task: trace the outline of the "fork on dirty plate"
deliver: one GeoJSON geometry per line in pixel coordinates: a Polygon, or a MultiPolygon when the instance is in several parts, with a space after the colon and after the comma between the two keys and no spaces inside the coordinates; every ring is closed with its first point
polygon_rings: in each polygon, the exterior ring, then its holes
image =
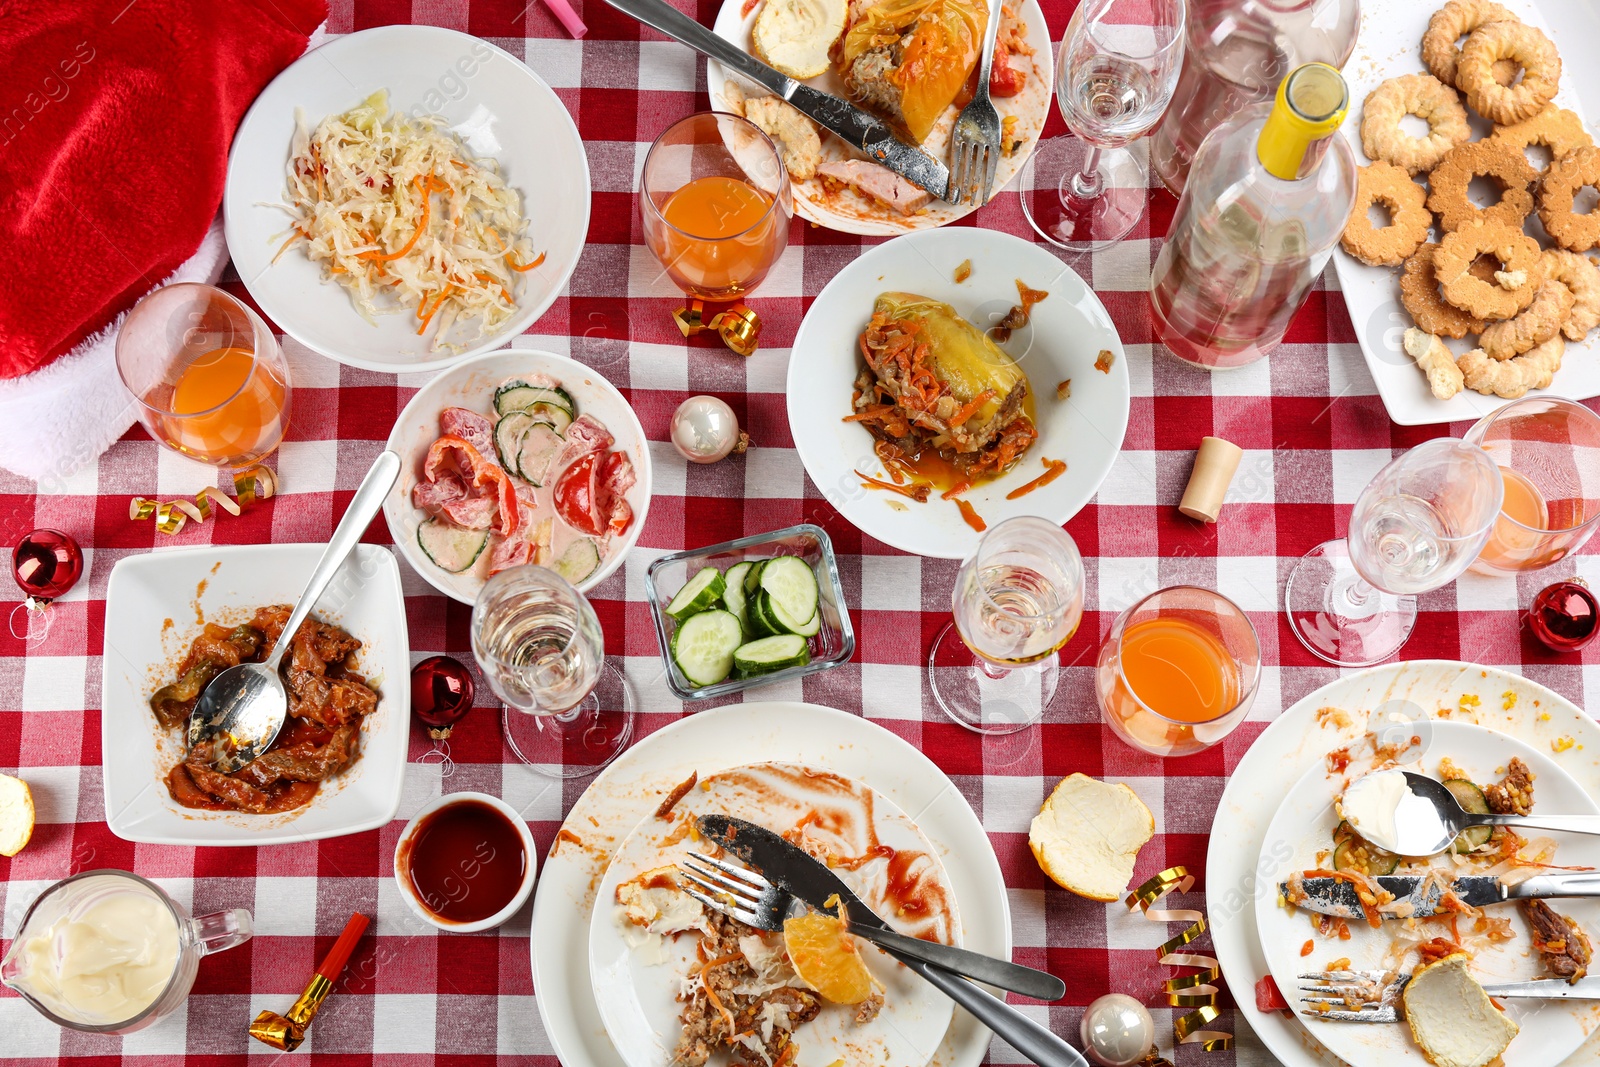
{"type": "MultiPolygon", "coordinates": [[[[1389,971],[1342,969],[1299,974],[1299,990],[1303,995],[1302,1015],[1333,1021],[1380,1023],[1397,1022],[1402,1017],[1401,996],[1412,975],[1389,971]]],[[[1600,1000],[1600,977],[1582,979],[1572,984],[1560,979],[1543,979],[1514,983],[1484,984],[1482,988],[1491,997],[1590,1000],[1600,1000]]]]}

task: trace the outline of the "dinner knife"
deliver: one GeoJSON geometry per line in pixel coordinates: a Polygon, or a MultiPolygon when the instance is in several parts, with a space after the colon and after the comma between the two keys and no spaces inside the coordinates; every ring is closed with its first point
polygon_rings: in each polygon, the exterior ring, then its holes
{"type": "MultiPolygon", "coordinates": [[[[954,1000],[1038,1067],[1089,1067],[1082,1055],[1060,1037],[979,986],[951,972],[885,944],[878,936],[889,931],[883,920],[827,867],[776,833],[755,824],[721,815],[706,815],[696,821],[702,835],[713,840],[780,887],[811,906],[831,912],[842,902],[853,931],[883,946],[889,954],[954,1000]]],[[[905,937],[920,954],[948,947],[905,937]]],[[[989,959],[974,953],[963,953],[985,961],[989,959]]],[[[974,973],[963,958],[962,969],[974,973]]]]}
{"type": "Polygon", "coordinates": [[[940,199],[948,199],[949,175],[947,167],[920,149],[898,139],[886,123],[843,99],[819,91],[789,77],[752,56],[662,0],[606,0],[611,6],[752,80],[861,151],[872,161],[887,168],[940,199]]]}
{"type": "MultiPolygon", "coordinates": [[[[1600,897],[1600,872],[1540,875],[1509,885],[1497,877],[1480,875],[1459,877],[1450,883],[1451,890],[1462,902],[1475,908],[1520,899],[1600,897]]],[[[1366,918],[1353,882],[1333,877],[1305,877],[1301,883],[1304,899],[1291,895],[1289,882],[1279,883],[1279,890],[1292,904],[1307,911],[1350,919],[1366,918]]],[[[1418,875],[1377,876],[1374,880],[1398,902],[1408,902],[1412,909],[1400,915],[1384,913],[1384,918],[1427,917],[1438,913],[1442,891],[1436,879],[1418,875]]]]}

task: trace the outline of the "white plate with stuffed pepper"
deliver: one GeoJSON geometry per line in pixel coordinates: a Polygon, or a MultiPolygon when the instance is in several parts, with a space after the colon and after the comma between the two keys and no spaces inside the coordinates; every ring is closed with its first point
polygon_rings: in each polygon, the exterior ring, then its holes
{"type": "Polygon", "coordinates": [[[1351,113],[1343,128],[1363,164],[1357,203],[1335,264],[1359,344],[1391,419],[1405,426],[1473,420],[1509,399],[1542,389],[1579,400],[1600,395],[1600,270],[1592,260],[1600,248],[1600,213],[1593,213],[1600,163],[1569,68],[1588,58],[1557,35],[1529,0],[1454,0],[1442,6],[1375,0],[1363,5],[1361,36],[1345,71],[1351,90],[1351,113]],[[1476,189],[1500,187],[1499,200],[1476,189]]]}

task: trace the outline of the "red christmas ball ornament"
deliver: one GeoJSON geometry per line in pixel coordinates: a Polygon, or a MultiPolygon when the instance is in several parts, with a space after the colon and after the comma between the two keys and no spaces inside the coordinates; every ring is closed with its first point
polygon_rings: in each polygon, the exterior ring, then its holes
{"type": "Polygon", "coordinates": [[[471,674],[463,664],[451,657],[437,656],[420,661],[411,672],[412,709],[417,718],[429,728],[429,736],[436,741],[449,738],[453,727],[473,706],[474,684],[471,674]]]}
{"type": "Polygon", "coordinates": [[[1562,581],[1549,586],[1536,595],[1527,614],[1528,625],[1538,639],[1553,651],[1564,652],[1580,649],[1590,643],[1600,631],[1600,601],[1586,586],[1575,581],[1562,581]]]}
{"type": "Polygon", "coordinates": [[[62,596],[76,584],[83,572],[83,556],[80,548],[72,537],[62,532],[48,529],[37,529],[26,535],[13,549],[13,578],[23,593],[35,601],[46,602],[62,596]]]}

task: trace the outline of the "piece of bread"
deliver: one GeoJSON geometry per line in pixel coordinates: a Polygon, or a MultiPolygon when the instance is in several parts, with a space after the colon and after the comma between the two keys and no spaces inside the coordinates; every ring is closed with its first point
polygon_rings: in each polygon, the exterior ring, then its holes
{"type": "Polygon", "coordinates": [[[1469,956],[1458,952],[1417,969],[1402,994],[1406,1017],[1415,1042],[1435,1067],[1483,1067],[1497,1061],[1520,1029],[1500,1010],[1468,972],[1469,956]]]}
{"type": "Polygon", "coordinates": [[[1043,871],[1062,887],[1078,895],[1105,903],[1118,900],[1130,881],[1139,850],[1154,835],[1154,819],[1149,809],[1126,784],[1107,784],[1077,772],[1060,781],[1030,825],[1029,844],[1043,871]]]}
{"type": "Polygon", "coordinates": [[[822,75],[830,67],[830,49],[844,32],[848,0],[765,0],[755,21],[752,37],[753,52],[757,57],[789,77],[804,80],[822,75]]]}
{"type": "Polygon", "coordinates": [[[35,823],[36,814],[31,792],[26,782],[8,775],[0,774],[0,854],[9,857],[14,856],[30,841],[35,823]]]}

